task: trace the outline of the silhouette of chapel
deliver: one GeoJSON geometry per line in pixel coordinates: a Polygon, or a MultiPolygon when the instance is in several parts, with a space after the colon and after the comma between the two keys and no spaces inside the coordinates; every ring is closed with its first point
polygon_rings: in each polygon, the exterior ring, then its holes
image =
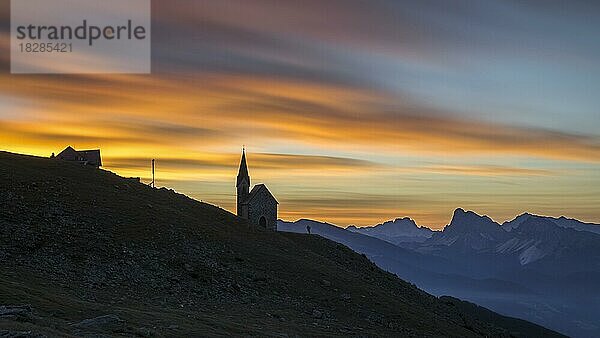
{"type": "Polygon", "coordinates": [[[237,215],[248,220],[251,224],[265,228],[273,231],[277,231],[277,216],[278,202],[264,184],[255,185],[250,192],[250,179],[246,159],[245,148],[243,151],[236,184],[237,190],[237,215]]]}

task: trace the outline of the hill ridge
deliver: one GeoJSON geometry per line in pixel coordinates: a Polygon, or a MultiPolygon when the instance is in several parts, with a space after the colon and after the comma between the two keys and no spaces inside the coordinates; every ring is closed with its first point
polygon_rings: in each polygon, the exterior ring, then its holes
{"type": "MultiPolygon", "coordinates": [[[[243,220],[224,210],[189,198],[166,189],[154,189],[105,171],[47,159],[0,152],[0,304],[13,313],[16,305],[27,305],[21,316],[0,314],[0,328],[14,332],[31,332],[50,336],[65,335],[106,334],[112,336],[206,336],[239,335],[280,336],[299,334],[309,336],[483,336],[522,336],[523,332],[498,322],[469,313],[451,301],[438,299],[378,268],[364,257],[341,245],[317,236],[266,232],[250,226],[243,220]]],[[[527,322],[527,336],[550,336],[558,334],[527,322]]]]}

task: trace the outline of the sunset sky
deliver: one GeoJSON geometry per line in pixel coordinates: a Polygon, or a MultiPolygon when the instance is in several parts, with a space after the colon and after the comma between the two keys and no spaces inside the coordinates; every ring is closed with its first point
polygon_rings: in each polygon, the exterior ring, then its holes
{"type": "Polygon", "coordinates": [[[252,183],[266,183],[280,202],[280,219],[312,218],[342,225],[371,225],[407,215],[419,224],[437,229],[448,223],[455,207],[471,209],[501,222],[525,211],[600,223],[600,21],[595,15],[600,8],[598,1],[509,1],[275,0],[174,0],[153,2],[152,49],[152,75],[9,75],[9,0],[0,0],[0,150],[45,156],[71,145],[77,149],[101,148],[105,168],[124,176],[139,176],[148,181],[151,159],[156,157],[158,184],[234,211],[235,182],[242,146],[246,145],[252,183]]]}

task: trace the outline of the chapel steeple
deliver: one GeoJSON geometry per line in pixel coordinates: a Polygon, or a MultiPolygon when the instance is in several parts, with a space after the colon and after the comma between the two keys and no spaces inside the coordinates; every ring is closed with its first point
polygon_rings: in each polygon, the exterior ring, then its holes
{"type": "Polygon", "coordinates": [[[243,149],[239,170],[238,172],[236,185],[237,189],[237,215],[241,217],[247,218],[247,210],[244,210],[242,204],[247,200],[249,195],[250,181],[250,177],[248,173],[248,169],[246,160],[245,149],[243,149]]]}
{"type": "Polygon", "coordinates": [[[249,188],[250,182],[250,178],[248,172],[248,170],[246,160],[245,149],[244,147],[243,151],[240,165],[237,177],[237,182],[236,186],[239,187],[241,183],[245,180],[246,180],[249,188]]]}

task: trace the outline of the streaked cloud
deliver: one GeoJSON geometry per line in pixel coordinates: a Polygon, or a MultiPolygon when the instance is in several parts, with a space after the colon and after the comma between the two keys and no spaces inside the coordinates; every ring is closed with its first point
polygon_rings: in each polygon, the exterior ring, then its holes
{"type": "Polygon", "coordinates": [[[101,148],[107,168],[126,176],[148,177],[148,160],[156,157],[161,181],[177,190],[231,209],[234,198],[230,180],[235,176],[241,145],[248,145],[253,180],[269,183],[282,202],[282,218],[312,217],[344,224],[374,224],[389,218],[412,216],[425,225],[441,227],[454,207],[478,209],[502,219],[522,207],[541,213],[562,213],[591,220],[600,218],[592,206],[600,203],[600,136],[598,128],[600,46],[594,43],[600,26],[593,13],[599,10],[597,2],[576,0],[566,5],[556,2],[454,1],[333,0],[329,1],[219,0],[178,0],[153,3],[153,75],[11,76],[9,70],[8,2],[0,3],[0,69],[8,70],[0,74],[0,143],[3,149],[47,156],[69,145],[79,148],[101,148]]]}
{"type": "Polygon", "coordinates": [[[444,174],[461,175],[490,176],[488,177],[507,176],[547,176],[557,174],[549,170],[513,167],[492,165],[480,166],[444,165],[433,166],[425,167],[424,170],[434,173],[444,174]]]}
{"type": "MultiPolygon", "coordinates": [[[[375,146],[381,151],[398,151],[459,156],[492,152],[591,162],[600,162],[600,138],[538,128],[512,126],[457,118],[436,110],[425,110],[396,103],[390,97],[349,88],[335,87],[310,83],[244,77],[214,76],[205,76],[212,81],[210,85],[202,86],[184,80],[179,82],[184,88],[169,79],[150,80],[143,77],[126,77],[113,81],[89,81],[82,90],[79,81],[51,81],[41,83],[31,78],[0,82],[0,89],[23,99],[35,97],[48,113],[48,118],[60,123],[62,129],[70,126],[72,130],[80,130],[81,138],[89,137],[90,130],[95,129],[105,135],[109,133],[126,134],[148,142],[185,142],[194,137],[209,144],[236,140],[236,135],[247,134],[261,143],[272,138],[318,146],[329,144],[342,148],[369,148],[375,146]],[[135,89],[126,89],[134,84],[135,89]]],[[[52,123],[40,120],[40,126],[31,129],[41,132],[45,129],[52,129],[52,123]]],[[[57,139],[66,135],[55,131],[57,139]]],[[[50,138],[53,133],[45,131],[45,137],[50,138]]]]}
{"type": "MultiPolygon", "coordinates": [[[[288,154],[258,154],[251,155],[253,169],[278,170],[335,170],[344,170],[349,171],[354,168],[361,169],[375,169],[384,165],[362,160],[325,156],[298,155],[288,154]]],[[[163,158],[158,161],[159,165],[167,168],[196,170],[205,169],[225,169],[234,170],[238,169],[240,154],[199,154],[197,159],[183,158],[163,158]]],[[[134,169],[147,168],[151,158],[113,158],[109,160],[109,164],[117,168],[128,169],[134,169]]]]}

